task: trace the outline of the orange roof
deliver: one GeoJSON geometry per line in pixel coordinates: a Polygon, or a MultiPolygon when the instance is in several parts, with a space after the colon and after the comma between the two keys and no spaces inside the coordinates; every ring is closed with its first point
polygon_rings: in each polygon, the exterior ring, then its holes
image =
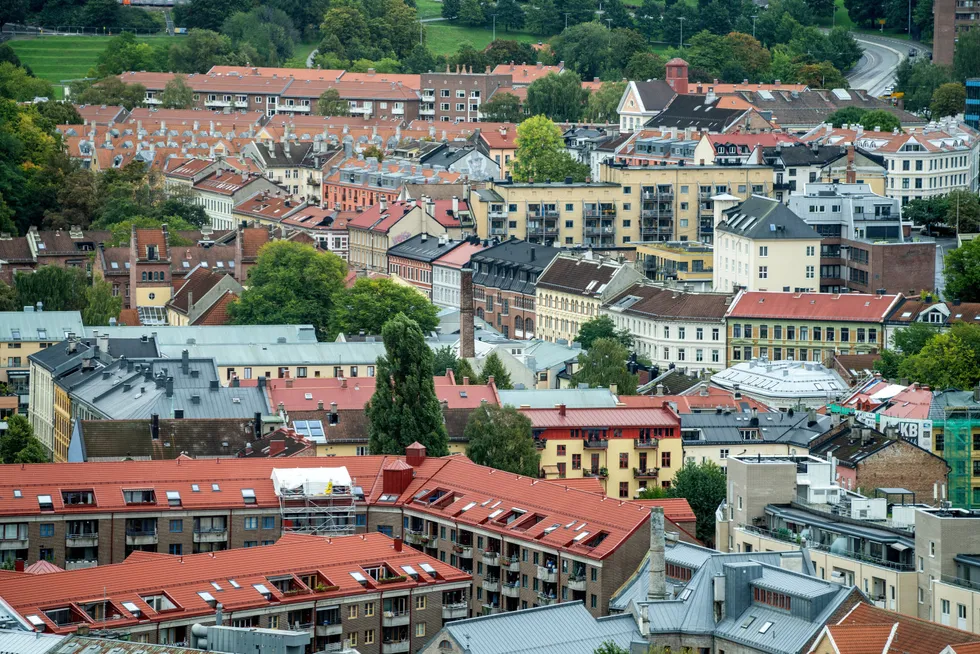
{"type": "Polygon", "coordinates": [[[491,73],[494,75],[503,75],[510,74],[514,84],[529,84],[552,73],[560,73],[565,69],[562,64],[555,66],[547,66],[539,62],[535,64],[500,64],[495,67],[491,73]]]}
{"type": "Polygon", "coordinates": [[[734,302],[728,315],[733,318],[754,318],[881,322],[888,314],[894,304],[900,296],[894,295],[878,295],[854,293],[835,294],[829,293],[802,293],[758,291],[754,292],[742,292],[734,302]]]}
{"type": "Polygon", "coordinates": [[[270,235],[268,230],[264,228],[246,228],[241,230],[240,235],[242,239],[242,249],[244,258],[253,258],[257,257],[260,249],[270,241],[270,235]]]}
{"type": "Polygon", "coordinates": [[[139,326],[141,323],[139,317],[138,310],[134,308],[132,309],[122,309],[118,317],[117,321],[120,326],[139,326]]]}
{"type": "MultiPolygon", "coordinates": [[[[880,637],[881,630],[868,631],[868,627],[896,627],[887,651],[908,654],[938,654],[948,645],[954,645],[980,642],[980,636],[933,622],[879,608],[869,604],[860,603],[835,625],[827,627],[829,631],[840,626],[857,626],[863,629],[843,630],[832,632],[835,643],[842,654],[862,654],[873,651],[864,648],[864,642],[871,637],[880,637]]],[[[884,653],[886,649],[874,651],[884,653]]]]}
{"type": "Polygon", "coordinates": [[[47,561],[42,559],[28,566],[24,569],[25,573],[33,575],[40,575],[61,572],[65,570],[47,561]]]}
{"type": "Polygon", "coordinates": [[[611,407],[609,408],[558,408],[522,409],[521,413],[529,418],[533,427],[541,429],[554,428],[576,428],[596,426],[613,427],[641,426],[646,427],[676,427],[678,438],[680,425],[678,417],[668,408],[645,408],[611,407]]]}
{"type": "Polygon", "coordinates": [[[252,67],[215,65],[208,71],[207,75],[233,75],[242,76],[292,77],[298,80],[337,80],[346,72],[341,69],[323,69],[268,67],[252,67]]]}
{"type": "Polygon", "coordinates": [[[583,477],[581,478],[562,478],[545,480],[547,481],[564,487],[577,489],[602,495],[606,494],[599,477],[583,477]]]}
{"type": "Polygon", "coordinates": [[[472,243],[466,242],[454,248],[441,257],[432,262],[432,265],[458,269],[469,263],[471,256],[486,247],[481,243],[472,243]]]}
{"type": "Polygon", "coordinates": [[[137,253],[137,257],[142,260],[146,259],[148,246],[156,246],[157,260],[164,260],[167,252],[167,244],[162,229],[136,229],[135,234],[137,253]]]}
{"type": "Polygon", "coordinates": [[[834,643],[839,654],[883,654],[886,650],[887,645],[897,625],[883,624],[885,625],[834,625],[828,627],[828,631],[834,643]]]}
{"type": "Polygon", "coordinates": [[[484,140],[491,149],[516,149],[517,130],[515,125],[511,127],[502,127],[498,129],[493,129],[480,132],[480,138],[484,140]]]}
{"type": "Polygon", "coordinates": [[[676,407],[677,413],[684,414],[714,410],[719,407],[741,410],[754,408],[763,412],[769,411],[769,407],[762,402],[745,396],[736,401],[732,391],[712,386],[708,386],[707,395],[695,394],[690,395],[640,396],[619,396],[619,403],[629,407],[659,407],[665,401],[676,407]]]}
{"type": "Polygon", "coordinates": [[[409,89],[418,90],[421,88],[421,75],[415,74],[399,74],[368,72],[364,73],[345,72],[341,78],[341,82],[360,82],[401,83],[401,85],[409,89]]]}
{"type": "Polygon", "coordinates": [[[238,297],[233,291],[229,290],[194,321],[193,325],[224,325],[229,324],[231,319],[228,308],[238,297]]]}
{"type": "Polygon", "coordinates": [[[273,545],[180,556],[137,551],[122,563],[41,576],[4,577],[3,599],[22,616],[37,616],[53,634],[74,632],[80,623],[59,626],[48,618],[44,610],[108,598],[119,615],[113,621],[113,628],[211,615],[215,612],[202,593],[215,594],[227,612],[323,600],[386,590],[406,590],[436,584],[471,580],[470,575],[410,547],[396,545],[396,541],[379,533],[328,538],[310,535],[285,534],[273,545]],[[380,563],[388,564],[393,574],[404,576],[403,580],[379,585],[365,569],[380,563]],[[143,596],[164,591],[177,608],[160,613],[144,602],[143,596]],[[283,594],[268,578],[293,575],[297,593],[283,594]],[[298,575],[319,574],[326,590],[298,584],[298,575]],[[402,566],[412,566],[418,573],[418,578],[402,573],[402,566]],[[272,596],[268,600],[255,586],[262,584],[272,596]],[[351,575],[355,572],[367,580],[363,585],[351,575]],[[138,609],[141,614],[135,615],[126,605],[138,609]],[[433,568],[433,573],[424,572],[423,565],[433,568]]]}
{"type": "Polygon", "coordinates": [[[655,507],[659,507],[663,508],[665,517],[673,522],[691,522],[696,521],[696,517],[686,498],[665,498],[664,499],[638,500],[633,500],[634,503],[647,508],[655,507]]]}

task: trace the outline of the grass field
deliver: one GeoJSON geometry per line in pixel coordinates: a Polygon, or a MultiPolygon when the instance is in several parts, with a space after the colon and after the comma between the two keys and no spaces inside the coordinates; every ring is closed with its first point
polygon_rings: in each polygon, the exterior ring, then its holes
{"type": "Polygon", "coordinates": [[[441,16],[442,3],[436,0],[416,0],[417,15],[419,19],[437,18],[441,16]]]}
{"type": "MultiPolygon", "coordinates": [[[[449,22],[425,23],[426,43],[431,51],[436,54],[447,54],[456,52],[462,43],[468,43],[476,49],[481,50],[491,42],[493,34],[491,29],[475,28],[467,27],[449,22]]],[[[523,32],[508,32],[498,29],[496,38],[535,43],[543,39],[534,35],[523,32]]]]}
{"type": "Polygon", "coordinates": [[[294,48],[294,53],[292,58],[284,62],[282,66],[289,68],[306,68],[306,61],[309,55],[316,47],[318,43],[312,42],[309,43],[297,43],[294,48]]]}
{"type": "MultiPolygon", "coordinates": [[[[111,36],[51,36],[28,39],[16,39],[8,42],[22,62],[30,67],[36,76],[49,81],[56,85],[56,91],[61,94],[61,81],[86,77],[89,69],[95,65],[99,55],[105,48],[111,36]]],[[[156,37],[141,37],[147,41],[173,37],[162,36],[156,37]]]]}
{"type": "Polygon", "coordinates": [[[824,27],[841,26],[845,27],[856,33],[862,34],[877,35],[898,39],[908,40],[911,38],[905,28],[885,28],[883,32],[879,29],[875,29],[857,26],[850,18],[844,4],[844,0],[836,0],[835,5],[835,13],[832,21],[824,19],[817,22],[824,27]]]}

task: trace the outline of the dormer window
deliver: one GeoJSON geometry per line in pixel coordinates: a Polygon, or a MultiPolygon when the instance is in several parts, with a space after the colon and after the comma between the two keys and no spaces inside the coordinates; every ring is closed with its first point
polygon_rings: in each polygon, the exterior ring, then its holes
{"type": "Polygon", "coordinates": [[[72,491],[62,491],[62,496],[63,504],[67,506],[76,505],[94,505],[95,503],[93,490],[74,490],[72,491]]]}
{"type": "Polygon", "coordinates": [[[181,506],[181,499],[179,491],[167,491],[166,493],[168,505],[173,507],[177,507],[181,506]]]}
{"type": "Polygon", "coordinates": [[[41,511],[54,511],[52,496],[50,495],[37,495],[39,507],[41,511]]]}
{"type": "Polygon", "coordinates": [[[157,246],[153,245],[146,245],[146,256],[147,260],[156,260],[158,257],[157,246]]]}
{"type": "Polygon", "coordinates": [[[156,504],[155,491],[151,489],[138,489],[136,490],[125,490],[123,491],[126,504],[156,504]]]}

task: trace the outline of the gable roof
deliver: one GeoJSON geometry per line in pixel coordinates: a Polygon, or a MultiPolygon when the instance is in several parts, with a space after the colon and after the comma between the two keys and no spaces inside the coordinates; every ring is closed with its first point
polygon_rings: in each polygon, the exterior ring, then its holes
{"type": "Polygon", "coordinates": [[[208,268],[198,265],[188,274],[183,283],[167,304],[185,315],[188,311],[191,298],[199,303],[203,299],[205,294],[221,281],[224,275],[213,271],[208,268]]]}
{"type": "Polygon", "coordinates": [[[555,257],[538,279],[538,286],[566,293],[587,296],[601,296],[606,287],[625,265],[609,260],[570,255],[560,255],[555,257]]]}
{"type": "MultiPolygon", "coordinates": [[[[939,654],[946,646],[980,642],[980,636],[930,621],[882,609],[869,604],[861,603],[856,606],[834,625],[827,626],[841,654],[862,651],[860,643],[870,638],[880,639],[881,629],[868,629],[885,626],[895,631],[889,641],[888,652],[901,652],[905,654],[939,654]]],[[[884,648],[877,652],[887,652],[884,648]]]]}
{"type": "Polygon", "coordinates": [[[715,229],[755,240],[778,240],[821,239],[820,235],[782,202],[761,196],[753,195],[742,203],[724,212],[724,219],[719,222],[715,229]]]}
{"type": "Polygon", "coordinates": [[[708,96],[690,95],[676,95],[663,111],[646,122],[646,127],[662,127],[694,128],[701,131],[716,132],[722,132],[737,119],[747,112],[743,109],[718,108],[717,98],[708,103],[708,96]]]}
{"type": "Polygon", "coordinates": [[[729,318],[754,318],[815,320],[865,322],[881,322],[901,295],[875,295],[855,293],[843,294],[817,293],[799,293],[768,291],[747,291],[739,294],[728,313],[729,318]]]}
{"type": "Polygon", "coordinates": [[[618,295],[612,298],[604,305],[604,309],[637,317],[665,319],[715,319],[721,322],[733,299],[730,294],[714,293],[689,293],[674,289],[669,289],[641,282],[633,285],[618,295]]]}
{"type": "Polygon", "coordinates": [[[640,102],[639,111],[643,113],[654,113],[659,112],[669,105],[677,93],[664,80],[647,80],[645,81],[630,81],[619,107],[620,113],[624,108],[625,99],[631,95],[640,102]]]}

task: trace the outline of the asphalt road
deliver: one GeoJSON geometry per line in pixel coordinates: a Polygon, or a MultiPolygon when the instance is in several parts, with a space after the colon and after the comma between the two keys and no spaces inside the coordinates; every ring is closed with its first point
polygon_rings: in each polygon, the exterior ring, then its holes
{"type": "Polygon", "coordinates": [[[886,87],[893,84],[897,67],[908,55],[909,48],[914,47],[918,49],[920,57],[927,57],[932,50],[923,44],[905,40],[854,33],[854,37],[864,50],[862,57],[847,76],[851,88],[866,90],[871,95],[882,95],[886,87]]]}

